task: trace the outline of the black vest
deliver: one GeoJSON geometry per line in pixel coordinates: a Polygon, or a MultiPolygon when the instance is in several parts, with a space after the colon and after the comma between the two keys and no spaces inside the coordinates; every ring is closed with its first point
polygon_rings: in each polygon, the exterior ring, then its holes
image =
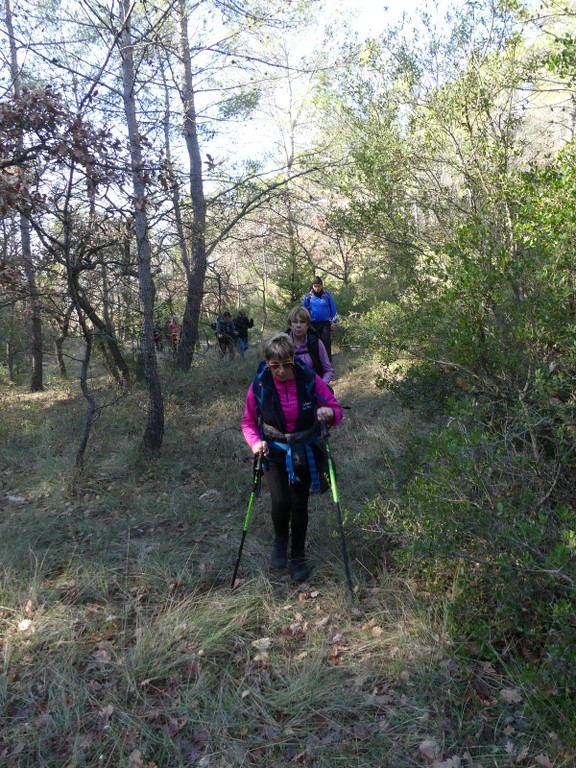
{"type": "MultiPolygon", "coordinates": [[[[320,357],[319,346],[320,336],[314,327],[308,327],[306,340],[308,353],[312,359],[314,369],[318,376],[322,377],[324,373],[324,368],[320,357]]],[[[285,332],[291,335],[290,328],[285,332]]],[[[298,356],[296,352],[296,357],[298,360],[298,356]]]]}
{"type": "MultiPolygon", "coordinates": [[[[253,382],[253,389],[260,418],[259,421],[268,424],[281,432],[286,433],[286,425],[275,384],[269,368],[265,365],[255,378],[253,382]]],[[[298,402],[298,417],[293,431],[297,432],[306,431],[315,425],[317,406],[316,400],[315,373],[297,359],[294,364],[294,371],[298,402]]]]}

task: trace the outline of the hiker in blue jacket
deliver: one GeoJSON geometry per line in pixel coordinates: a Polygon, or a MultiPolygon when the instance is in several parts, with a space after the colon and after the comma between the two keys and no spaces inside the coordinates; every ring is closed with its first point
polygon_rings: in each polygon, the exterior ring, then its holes
{"type": "Polygon", "coordinates": [[[323,288],[323,282],[321,277],[315,275],[310,291],[303,297],[302,306],[307,309],[310,315],[312,326],[318,333],[326,349],[330,361],[332,360],[331,341],[331,332],[335,327],[338,321],[336,306],[332,294],[323,288]]]}

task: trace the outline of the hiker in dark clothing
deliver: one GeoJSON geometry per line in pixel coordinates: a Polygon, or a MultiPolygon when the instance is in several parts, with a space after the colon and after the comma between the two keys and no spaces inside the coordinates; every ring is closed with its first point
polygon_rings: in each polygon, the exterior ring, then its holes
{"type": "Polygon", "coordinates": [[[164,346],[164,340],[163,331],[161,327],[157,325],[154,325],[154,343],[157,351],[162,353],[164,346]]]}
{"type": "Polygon", "coordinates": [[[172,352],[175,356],[177,349],[180,331],[180,325],[175,317],[171,317],[167,322],[167,335],[172,352]]]}
{"type": "Polygon", "coordinates": [[[244,354],[248,347],[248,329],[253,327],[254,323],[252,318],[248,318],[244,309],[240,309],[237,316],[234,321],[234,325],[237,336],[240,357],[243,358],[244,354]]]}
{"type": "Polygon", "coordinates": [[[303,297],[302,306],[308,310],[310,314],[312,326],[318,333],[325,346],[330,360],[332,360],[331,339],[331,331],[335,328],[338,321],[338,317],[335,302],[331,293],[324,289],[322,278],[316,275],[313,280],[310,291],[303,297]]]}
{"type": "Polygon", "coordinates": [[[230,312],[226,311],[217,321],[216,333],[218,341],[221,356],[223,359],[227,352],[230,357],[234,356],[236,344],[236,333],[230,312]]]}
{"type": "Polygon", "coordinates": [[[283,569],[288,565],[288,546],[290,541],[290,572],[295,581],[304,581],[310,576],[310,569],[305,557],[305,545],[308,522],[308,493],[322,489],[320,475],[323,457],[322,446],[319,442],[320,421],[335,427],[342,419],[342,409],[327,385],[315,374],[300,362],[294,360],[294,344],[287,334],[277,333],[262,343],[264,362],[248,390],[242,424],[242,431],[245,439],[255,456],[262,455],[265,459],[265,476],[271,499],[271,513],[274,531],[274,543],[271,558],[272,568],[283,569]]]}
{"type": "Polygon", "coordinates": [[[294,341],[295,357],[299,359],[319,376],[327,385],[333,378],[334,372],[324,344],[315,329],[311,327],[311,321],[309,311],[300,306],[292,308],[288,316],[289,328],[287,332],[294,341]]]}

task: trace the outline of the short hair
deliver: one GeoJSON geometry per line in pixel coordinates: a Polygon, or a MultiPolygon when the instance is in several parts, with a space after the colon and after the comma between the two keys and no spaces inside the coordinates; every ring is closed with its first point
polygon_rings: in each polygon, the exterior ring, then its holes
{"type": "Polygon", "coordinates": [[[320,276],[316,276],[313,278],[312,285],[323,285],[323,281],[321,277],[320,276]]]}
{"type": "Polygon", "coordinates": [[[299,321],[306,322],[307,326],[311,326],[311,317],[309,311],[305,308],[301,306],[297,306],[292,308],[288,315],[287,320],[290,326],[294,321],[299,321]]]}
{"type": "Polygon", "coordinates": [[[273,358],[281,360],[289,357],[294,358],[294,344],[289,334],[277,332],[263,341],[261,346],[261,350],[264,358],[267,361],[273,358]]]}
{"type": "Polygon", "coordinates": [[[223,318],[231,318],[231,313],[227,311],[226,310],[223,314],[223,318]]]}
{"type": "Polygon", "coordinates": [[[245,309],[241,308],[238,311],[238,315],[241,316],[247,315],[245,309]]]}

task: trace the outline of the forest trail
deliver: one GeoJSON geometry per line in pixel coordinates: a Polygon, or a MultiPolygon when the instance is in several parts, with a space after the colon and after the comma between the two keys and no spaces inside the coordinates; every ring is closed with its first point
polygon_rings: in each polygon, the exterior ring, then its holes
{"type": "MultiPolygon", "coordinates": [[[[492,660],[465,660],[454,652],[446,630],[445,605],[431,599],[422,582],[391,564],[376,510],[384,509],[394,463],[421,424],[389,394],[375,387],[377,366],[358,350],[335,355],[337,396],[346,407],[344,420],[331,437],[355,589],[354,600],[348,595],[333,500],[329,493],[312,498],[309,549],[314,568],[309,582],[298,584],[269,570],[271,531],[266,491],[255,503],[235,590],[229,589],[251,486],[251,460],[239,428],[245,393],[258,360],[255,349],[244,362],[204,359],[186,376],[165,369],[167,429],[163,457],[152,466],[139,466],[134,448],[145,407],[145,394],[137,391],[101,411],[89,447],[90,460],[77,495],[70,495],[67,484],[84,403],[72,385],[38,394],[3,394],[1,473],[2,609],[5,672],[10,684],[2,693],[6,716],[0,726],[0,751],[5,765],[90,766],[234,768],[253,765],[273,768],[354,766],[358,768],[478,768],[518,766],[517,756],[547,759],[546,746],[521,706],[523,695],[492,660]]],[[[103,388],[98,393],[99,405],[114,393],[103,388]]]]}

